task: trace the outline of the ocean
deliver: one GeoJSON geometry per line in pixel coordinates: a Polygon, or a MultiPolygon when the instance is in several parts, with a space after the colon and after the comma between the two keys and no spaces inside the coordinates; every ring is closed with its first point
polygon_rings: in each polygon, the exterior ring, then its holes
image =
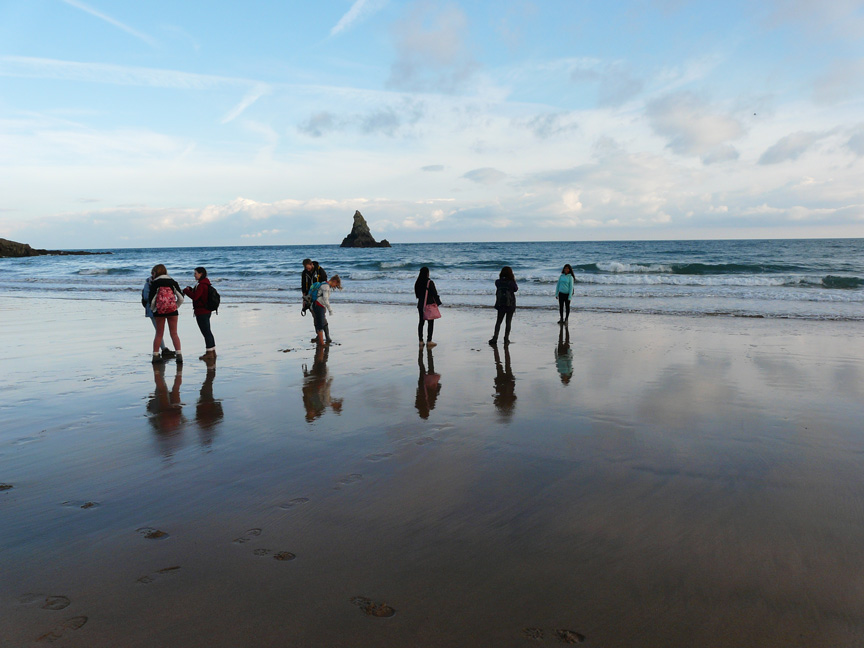
{"type": "Polygon", "coordinates": [[[193,284],[192,268],[205,266],[225,305],[269,302],[299,305],[301,261],[308,256],[318,261],[330,275],[339,273],[344,289],[333,297],[334,310],[340,302],[414,305],[413,283],[421,266],[429,266],[445,307],[488,308],[494,304],[494,281],[503,265],[512,266],[519,285],[517,307],[556,311],[555,285],[564,263],[571,263],[577,283],[572,307],[577,311],[841,320],[864,320],[864,239],[818,239],[814,240],[748,240],[394,244],[392,248],[344,249],[336,245],[129,249],[113,249],[108,256],[54,256],[0,259],[0,289],[5,296],[26,298],[32,296],[140,303],[140,291],[152,266],[162,262],[181,286],[193,284]]]}

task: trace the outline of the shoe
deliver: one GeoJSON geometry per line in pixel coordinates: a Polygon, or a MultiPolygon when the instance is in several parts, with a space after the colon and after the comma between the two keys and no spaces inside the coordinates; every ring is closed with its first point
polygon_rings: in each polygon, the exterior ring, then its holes
{"type": "Polygon", "coordinates": [[[491,338],[488,342],[488,344],[493,346],[497,345],[497,338],[491,338]]]}
{"type": "Polygon", "coordinates": [[[318,341],[318,336],[311,338],[310,342],[317,343],[318,341]]]}
{"type": "Polygon", "coordinates": [[[162,358],[167,359],[173,358],[176,356],[176,352],[167,348],[166,348],[161,351],[161,356],[162,358]]]}
{"type": "Polygon", "coordinates": [[[421,338],[419,341],[419,346],[423,347],[425,343],[424,342],[421,338]]]}
{"type": "Polygon", "coordinates": [[[153,354],[152,357],[152,364],[157,365],[157,364],[161,364],[163,361],[163,357],[158,354],[153,354]]]}
{"type": "Polygon", "coordinates": [[[178,352],[176,352],[176,364],[181,365],[183,364],[183,358],[182,353],[178,352]]]}
{"type": "Polygon", "coordinates": [[[564,322],[564,320],[563,319],[559,319],[557,323],[559,324],[563,324],[564,322]]]}
{"type": "Polygon", "coordinates": [[[426,344],[427,348],[431,348],[437,346],[437,343],[434,342],[430,340],[426,344]]]}
{"type": "Polygon", "coordinates": [[[330,345],[332,343],[332,339],[328,338],[324,340],[326,345],[330,345]]]}

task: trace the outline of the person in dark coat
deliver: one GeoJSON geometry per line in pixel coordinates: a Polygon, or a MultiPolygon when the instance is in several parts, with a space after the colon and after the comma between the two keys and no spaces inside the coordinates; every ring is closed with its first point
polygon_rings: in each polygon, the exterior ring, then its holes
{"type": "Polygon", "coordinates": [[[417,280],[415,282],[414,290],[418,301],[417,306],[419,315],[418,332],[420,346],[424,345],[423,336],[424,321],[428,323],[427,334],[427,346],[432,347],[436,346],[436,343],[432,341],[434,326],[434,319],[425,320],[424,312],[426,304],[435,304],[440,306],[442,303],[434,283],[430,278],[430,272],[429,268],[424,266],[420,270],[417,280]]]}
{"type": "MultiPolygon", "coordinates": [[[[303,270],[301,276],[301,289],[303,300],[301,314],[305,315],[306,311],[312,309],[312,304],[309,298],[309,292],[312,285],[317,282],[323,282],[327,281],[327,272],[315,261],[308,258],[303,260],[303,270]]],[[[317,329],[316,331],[316,337],[310,341],[317,342],[317,329]]]]}
{"type": "Polygon", "coordinates": [[[196,321],[205,341],[205,353],[198,359],[205,360],[215,360],[216,356],[215,340],[211,330],[211,312],[208,307],[209,294],[211,283],[207,276],[207,270],[203,267],[197,267],[194,271],[194,276],[197,282],[194,288],[187,286],[182,292],[193,299],[193,311],[196,321]]]}
{"type": "Polygon", "coordinates": [[[489,344],[493,345],[497,344],[501,323],[506,318],[505,332],[503,341],[506,346],[510,343],[510,334],[512,318],[516,307],[516,301],[515,294],[518,290],[518,288],[512,268],[506,265],[502,269],[495,283],[496,289],[496,297],[495,308],[497,311],[497,317],[493,337],[489,340],[489,344]]]}

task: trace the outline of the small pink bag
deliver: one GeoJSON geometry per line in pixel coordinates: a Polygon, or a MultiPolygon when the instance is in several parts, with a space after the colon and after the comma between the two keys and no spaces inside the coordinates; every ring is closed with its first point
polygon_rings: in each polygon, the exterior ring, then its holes
{"type": "Polygon", "coordinates": [[[431,320],[438,319],[442,316],[436,303],[427,303],[428,297],[428,292],[429,282],[427,282],[427,287],[426,294],[424,297],[424,320],[431,320]]]}

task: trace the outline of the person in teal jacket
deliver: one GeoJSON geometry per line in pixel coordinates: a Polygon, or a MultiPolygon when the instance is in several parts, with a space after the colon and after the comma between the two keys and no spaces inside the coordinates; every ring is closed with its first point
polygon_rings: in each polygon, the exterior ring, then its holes
{"type": "Polygon", "coordinates": [[[566,263],[558,280],[556,289],[559,305],[559,324],[565,323],[569,320],[570,308],[570,301],[575,289],[575,281],[571,265],[566,263]]]}

